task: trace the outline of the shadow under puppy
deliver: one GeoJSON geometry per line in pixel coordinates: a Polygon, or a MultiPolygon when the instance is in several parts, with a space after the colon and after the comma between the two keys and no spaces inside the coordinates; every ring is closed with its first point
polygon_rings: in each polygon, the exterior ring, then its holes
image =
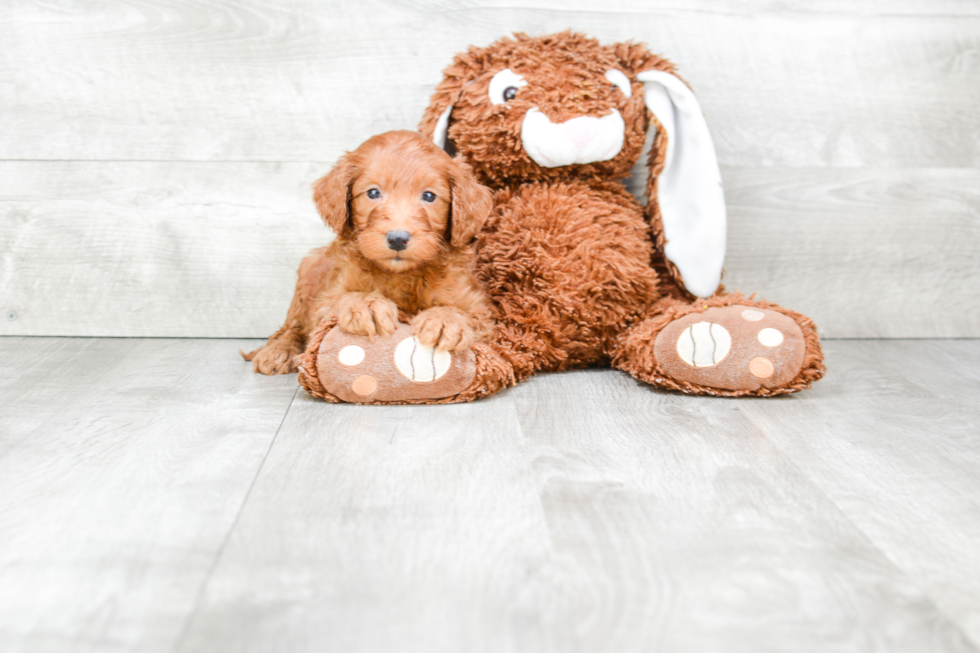
{"type": "Polygon", "coordinates": [[[314,183],[314,202],[323,220],[338,236],[332,244],[312,251],[301,262],[297,286],[283,326],[260,348],[242,356],[261,374],[295,373],[312,331],[319,325],[337,325],[345,333],[371,338],[391,335],[401,322],[408,323],[417,342],[440,351],[462,351],[484,338],[490,330],[490,308],[472,270],[473,253],[470,243],[486,221],[492,205],[491,191],[478,183],[467,165],[454,160],[430,140],[412,131],[392,131],[375,136],[342,157],[329,173],[314,183]]]}

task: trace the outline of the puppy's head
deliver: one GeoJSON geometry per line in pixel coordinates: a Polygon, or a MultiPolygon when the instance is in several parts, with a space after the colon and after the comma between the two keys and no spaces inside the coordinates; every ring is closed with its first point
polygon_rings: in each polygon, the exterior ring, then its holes
{"type": "Polygon", "coordinates": [[[449,248],[466,246],[487,220],[492,204],[490,191],[478,183],[467,165],[450,157],[430,140],[415,132],[395,131],[375,136],[341,158],[333,170],[314,184],[314,200],[324,222],[342,238],[350,239],[363,256],[387,271],[400,272],[421,267],[449,248]]]}

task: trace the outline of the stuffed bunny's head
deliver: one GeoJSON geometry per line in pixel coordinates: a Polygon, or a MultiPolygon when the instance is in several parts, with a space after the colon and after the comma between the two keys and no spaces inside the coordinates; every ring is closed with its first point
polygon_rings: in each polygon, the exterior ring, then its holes
{"type": "Polygon", "coordinates": [[[648,129],[652,123],[657,131],[650,159],[651,174],[647,185],[648,211],[657,241],[685,290],[696,296],[710,296],[720,284],[726,234],[725,204],[715,149],[696,98],[668,61],[649,52],[644,45],[629,42],[603,46],[597,40],[570,31],[533,38],[521,33],[483,48],[473,47],[453,58],[421,121],[419,131],[451,153],[458,154],[471,165],[481,181],[492,186],[564,179],[604,180],[625,178],[642,155],[648,129]]]}

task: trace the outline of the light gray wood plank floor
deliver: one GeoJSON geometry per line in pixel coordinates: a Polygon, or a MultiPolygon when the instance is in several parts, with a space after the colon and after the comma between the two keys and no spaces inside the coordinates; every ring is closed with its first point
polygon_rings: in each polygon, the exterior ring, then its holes
{"type": "Polygon", "coordinates": [[[826,342],[829,375],[808,392],[769,400],[700,398],[653,390],[616,371],[590,370],[540,376],[482,403],[441,407],[328,406],[296,390],[295,377],[257,377],[235,354],[254,341],[0,337],[0,651],[447,651],[977,651],[980,644],[980,556],[980,340],[826,342]]]}

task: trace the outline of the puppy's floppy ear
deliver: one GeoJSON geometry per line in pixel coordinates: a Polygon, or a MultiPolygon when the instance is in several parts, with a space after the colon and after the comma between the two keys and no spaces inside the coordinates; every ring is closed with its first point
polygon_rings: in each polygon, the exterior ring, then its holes
{"type": "Polygon", "coordinates": [[[490,190],[478,182],[467,164],[457,157],[454,161],[450,173],[450,183],[452,195],[449,222],[450,242],[453,247],[462,247],[468,244],[482,228],[487,219],[492,208],[492,195],[490,190]]]}
{"type": "Polygon", "coordinates": [[[331,171],[314,183],[314,201],[317,209],[324,223],[334,231],[339,237],[350,222],[350,193],[355,174],[355,169],[350,159],[350,153],[342,157],[331,171]]]}

